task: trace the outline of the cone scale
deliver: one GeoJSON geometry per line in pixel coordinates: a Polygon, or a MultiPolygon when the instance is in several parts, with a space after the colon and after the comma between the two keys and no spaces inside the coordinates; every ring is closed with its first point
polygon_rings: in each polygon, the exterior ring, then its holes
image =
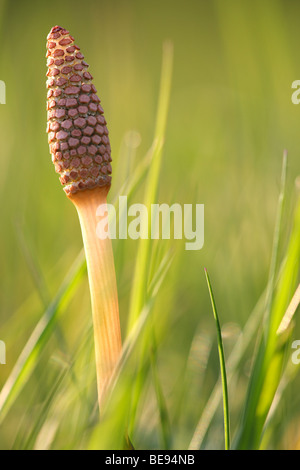
{"type": "Polygon", "coordinates": [[[47,76],[48,100],[47,104],[48,118],[48,124],[47,128],[49,145],[56,172],[60,174],[60,181],[67,195],[74,194],[79,191],[96,187],[110,186],[111,180],[111,151],[103,109],[95,87],[92,81],[93,77],[88,70],[88,64],[84,61],[84,57],[79,48],[74,42],[74,38],[63,28],[56,26],[50,32],[47,39],[47,61],[48,69],[47,76]]]}

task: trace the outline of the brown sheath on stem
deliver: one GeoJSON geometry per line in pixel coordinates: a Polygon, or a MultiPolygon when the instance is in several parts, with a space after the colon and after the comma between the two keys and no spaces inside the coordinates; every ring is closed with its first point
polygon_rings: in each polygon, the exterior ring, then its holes
{"type": "Polygon", "coordinates": [[[106,123],[95,86],[92,82],[93,76],[87,71],[88,65],[70,33],[62,27],[54,26],[48,36],[47,46],[48,70],[47,74],[48,100],[47,104],[48,114],[48,139],[55,169],[60,175],[60,181],[66,194],[76,207],[80,221],[87,263],[93,316],[99,405],[102,404],[110,380],[121,353],[121,339],[116,281],[111,240],[107,238],[99,238],[96,231],[98,222],[96,214],[98,206],[105,205],[111,182],[111,152],[106,123]]]}

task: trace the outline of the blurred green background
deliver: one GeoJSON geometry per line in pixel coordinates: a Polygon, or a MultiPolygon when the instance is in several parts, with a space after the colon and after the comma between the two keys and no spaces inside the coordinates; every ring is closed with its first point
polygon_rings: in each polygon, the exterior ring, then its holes
{"type": "MultiPolygon", "coordinates": [[[[0,190],[1,194],[0,257],[0,339],[6,342],[8,364],[0,366],[0,389],[4,383],[49,300],[53,297],[82,246],[80,229],[75,209],[65,196],[51,162],[46,133],[45,43],[48,32],[56,23],[68,29],[88,61],[104,109],[110,133],[113,161],[112,199],[126,179],[129,154],[133,167],[140,162],[152,143],[158,98],[163,42],[168,39],[174,43],[174,64],[170,105],[157,202],[205,203],[205,244],[201,251],[185,251],[182,242],[172,241],[175,258],[154,307],[159,315],[164,313],[168,332],[162,339],[159,368],[170,416],[175,414],[183,371],[188,357],[192,353],[192,377],[182,418],[174,422],[175,447],[188,446],[203,407],[219,374],[214,325],[203,270],[205,265],[209,270],[225,335],[225,353],[229,353],[239,332],[266,286],[270,261],[283,151],[288,150],[288,194],[284,217],[287,230],[295,198],[295,181],[299,171],[300,136],[299,131],[300,107],[291,104],[292,82],[300,78],[299,44],[299,23],[300,5],[290,0],[186,0],[140,1],[136,0],[86,1],[2,1],[0,5],[0,78],[6,85],[6,105],[0,105],[0,190]],[[205,369],[205,379],[201,379],[201,369],[205,369]]],[[[34,372],[0,428],[0,448],[10,447],[29,430],[40,405],[45,401],[59,361],[68,361],[80,343],[82,333],[91,315],[87,280],[85,277],[59,320],[34,372]]],[[[299,426],[300,404],[296,378],[282,402],[269,445],[280,449],[300,446],[299,426]]],[[[116,240],[114,244],[122,326],[125,331],[136,252],[136,241],[116,240]]],[[[241,366],[238,382],[231,392],[233,427],[239,418],[240,407],[244,399],[253,348],[241,366]]],[[[140,445],[158,447],[157,432],[147,402],[142,415],[140,445]]],[[[207,447],[222,447],[222,411],[221,407],[207,439],[207,447]]],[[[67,424],[60,432],[57,446],[73,447],[67,424]]],[[[143,184],[134,195],[134,202],[143,202],[143,184]]],[[[50,412],[48,435],[59,418],[50,412]]],[[[37,446],[43,446],[41,434],[37,446]]]]}

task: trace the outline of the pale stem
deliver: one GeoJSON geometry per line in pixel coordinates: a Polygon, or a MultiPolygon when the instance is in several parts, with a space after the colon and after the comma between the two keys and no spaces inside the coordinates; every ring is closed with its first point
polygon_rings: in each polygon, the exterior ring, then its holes
{"type": "Polygon", "coordinates": [[[76,207],[79,216],[86,257],[90,290],[93,317],[97,381],[99,406],[103,405],[103,400],[107,391],[108,385],[120,356],[122,348],[119,315],[118,298],[112,246],[110,238],[100,239],[97,235],[96,230],[99,219],[96,215],[97,208],[102,204],[106,204],[107,193],[109,188],[105,187],[82,191],[70,196],[70,198],[76,207]]]}

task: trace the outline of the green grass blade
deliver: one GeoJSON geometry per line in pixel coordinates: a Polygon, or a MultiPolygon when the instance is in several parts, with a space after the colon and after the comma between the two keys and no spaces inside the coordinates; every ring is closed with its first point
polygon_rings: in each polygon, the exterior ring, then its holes
{"type": "MultiPolygon", "coordinates": [[[[161,164],[162,154],[170,96],[173,59],[173,47],[171,43],[166,42],[163,47],[162,67],[159,97],[155,131],[153,144],[148,156],[151,163],[147,179],[144,202],[149,211],[148,218],[148,233],[151,225],[150,213],[149,209],[155,201],[158,189],[158,183],[161,164]]],[[[146,239],[140,240],[137,252],[136,262],[132,287],[127,329],[127,335],[129,335],[131,330],[144,306],[148,301],[148,288],[152,241],[149,233],[146,239]]],[[[148,346],[144,346],[141,353],[141,360],[137,375],[135,379],[135,384],[131,403],[129,433],[133,431],[137,409],[144,381],[148,368],[144,363],[144,355],[148,346]]]]}
{"type": "Polygon", "coordinates": [[[276,272],[278,261],[278,256],[280,236],[282,222],[284,201],[285,197],[286,186],[287,168],[287,152],[285,151],[283,155],[282,169],[281,176],[281,184],[279,197],[278,202],[278,206],[273,241],[272,254],[270,266],[269,278],[267,290],[266,307],[266,339],[270,333],[272,335],[272,327],[274,323],[274,319],[276,322],[276,317],[271,317],[271,313],[273,297],[276,272]]]}
{"type": "Polygon", "coordinates": [[[284,265],[277,285],[272,294],[271,311],[269,316],[268,335],[263,336],[251,376],[243,419],[235,443],[235,448],[248,449],[255,449],[259,446],[267,417],[277,389],[279,385],[284,365],[285,353],[287,345],[288,336],[284,339],[282,335],[278,335],[277,332],[298,283],[299,270],[300,266],[300,204],[298,200],[298,205],[295,212],[294,225],[288,244],[284,265]]]}
{"type": "MultiPolygon", "coordinates": [[[[266,292],[264,292],[251,313],[248,320],[238,338],[234,347],[227,360],[227,380],[228,386],[236,374],[239,365],[246,352],[249,345],[257,333],[263,314],[264,309],[266,292]]],[[[202,445],[210,425],[222,399],[222,382],[218,381],[215,385],[212,391],[199,420],[189,446],[189,450],[196,450],[200,449],[202,445]]]]}
{"type": "MultiPolygon", "coordinates": [[[[131,402],[130,417],[129,428],[129,432],[133,433],[135,425],[136,418],[138,406],[140,402],[141,392],[142,394],[143,385],[145,382],[149,368],[149,363],[143,359],[148,355],[149,347],[151,348],[151,339],[150,342],[145,340],[142,346],[142,350],[140,356],[140,362],[136,376],[135,381],[131,402]]],[[[163,281],[171,265],[173,258],[170,253],[164,256],[148,289],[147,298],[154,300],[163,281]]],[[[147,304],[149,301],[147,299],[147,304]]]]}
{"type": "MultiPolygon", "coordinates": [[[[233,348],[227,360],[227,381],[228,385],[234,380],[237,374],[239,366],[248,349],[251,342],[253,341],[257,334],[263,317],[265,306],[265,302],[267,291],[267,287],[260,297],[257,303],[251,313],[243,329],[239,335],[233,348]]],[[[198,422],[197,426],[189,446],[189,450],[197,450],[201,448],[210,425],[222,399],[222,382],[218,381],[215,385],[212,391],[198,422]]],[[[277,286],[282,274],[285,263],[282,263],[276,283],[277,286]]],[[[290,319],[290,315],[288,315],[287,321],[283,323],[283,326],[287,327],[290,319]]]]}
{"type": "Polygon", "coordinates": [[[275,333],[274,328],[274,315],[272,315],[272,310],[274,291],[274,280],[276,272],[282,216],[286,182],[287,154],[284,152],[281,177],[281,185],[278,202],[278,206],[274,233],[269,278],[267,288],[263,335],[255,360],[249,384],[243,419],[243,423],[239,432],[236,445],[245,448],[252,448],[255,440],[256,446],[259,439],[257,435],[259,431],[254,432],[254,424],[256,417],[257,408],[264,384],[265,379],[272,357],[273,352],[271,347],[272,337],[275,333]],[[253,441],[252,445],[250,441],[253,441]]]}
{"type": "Polygon", "coordinates": [[[291,327],[292,321],[297,309],[298,309],[300,302],[300,284],[298,284],[297,288],[290,303],[286,312],[278,328],[277,332],[278,336],[283,334],[291,327]]]}
{"type": "Polygon", "coordinates": [[[64,432],[61,428],[70,429],[65,439],[64,448],[68,449],[75,448],[80,449],[83,432],[94,422],[98,422],[98,403],[96,395],[94,368],[89,365],[93,363],[94,357],[93,334],[92,322],[88,321],[86,327],[83,331],[67,361],[59,356],[51,356],[51,362],[58,370],[54,375],[54,379],[41,405],[28,421],[31,411],[36,405],[35,399],[38,392],[33,394],[26,410],[23,414],[22,422],[27,423],[20,426],[13,448],[31,449],[36,448],[44,449],[40,435],[48,426],[48,422],[56,421],[55,430],[51,438],[46,440],[46,448],[57,448],[56,436],[64,432]],[[60,422],[55,420],[58,408],[60,412],[60,422]],[[84,371],[82,364],[87,364],[84,371]],[[77,375],[80,374],[80,383],[77,375]],[[77,417],[75,422],[73,416],[77,417]]]}
{"type": "Polygon", "coordinates": [[[38,262],[37,256],[35,256],[31,243],[29,243],[28,237],[26,237],[19,222],[15,222],[15,229],[18,243],[21,251],[23,255],[29,271],[38,293],[42,303],[44,307],[48,306],[50,302],[50,296],[43,274],[38,262]]]}
{"type": "Polygon", "coordinates": [[[153,331],[152,346],[150,352],[150,358],[152,374],[156,396],[159,413],[161,429],[162,437],[163,449],[167,450],[171,449],[172,443],[172,433],[170,420],[168,411],[160,380],[158,371],[157,366],[157,349],[153,331]]]}
{"type": "Polygon", "coordinates": [[[216,324],[218,344],[218,349],[220,365],[222,385],[223,399],[224,425],[225,447],[226,451],[230,449],[230,421],[229,412],[228,393],[228,389],[226,371],[225,358],[222,337],[221,329],[219,320],[215,301],[209,277],[207,270],[205,268],[205,274],[210,296],[214,317],[216,324]]]}
{"type": "MultiPolygon", "coordinates": [[[[158,107],[156,125],[153,148],[153,154],[146,185],[146,189],[144,203],[149,210],[151,206],[154,202],[157,194],[162,155],[162,151],[164,140],[169,102],[171,86],[173,55],[173,45],[168,42],[164,44],[163,51],[162,69],[160,90],[158,107]]],[[[151,249],[151,240],[148,235],[148,238],[140,241],[138,249],[133,284],[131,292],[131,300],[128,321],[127,333],[129,333],[139,314],[146,300],[148,271],[150,263],[151,249]]],[[[150,226],[150,212],[149,216],[148,231],[150,226]]]]}
{"type": "Polygon", "coordinates": [[[36,440],[41,429],[47,418],[47,416],[54,400],[56,398],[57,392],[62,383],[64,378],[68,372],[68,368],[65,368],[59,373],[57,378],[49,392],[45,401],[41,407],[40,411],[34,422],[33,427],[24,440],[24,442],[20,441],[17,436],[14,446],[13,444],[13,450],[33,450],[36,440]]]}
{"type": "Polygon", "coordinates": [[[2,389],[0,395],[0,421],[1,423],[24,386],[32,372],[39,359],[39,355],[46,343],[54,327],[58,314],[65,309],[83,276],[86,270],[86,266],[84,260],[84,252],[82,251],[70,270],[56,296],[38,323],[22,351],[12,371],[2,389]]]}

